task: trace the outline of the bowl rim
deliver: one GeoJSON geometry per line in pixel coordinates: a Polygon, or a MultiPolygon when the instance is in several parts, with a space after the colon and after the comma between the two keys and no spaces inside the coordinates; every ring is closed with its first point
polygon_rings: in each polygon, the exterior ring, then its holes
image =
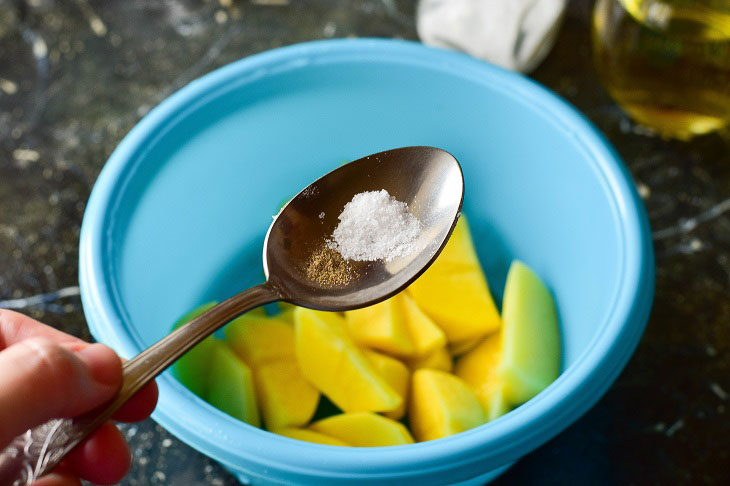
{"type": "Polygon", "coordinates": [[[527,104],[577,142],[610,195],[614,211],[614,222],[620,234],[621,279],[617,285],[613,306],[591,343],[561,375],[545,390],[514,412],[455,436],[414,445],[379,448],[344,448],[306,443],[273,434],[239,422],[202,401],[166,373],[159,377],[160,401],[153,418],[180,439],[235,470],[245,470],[246,463],[284,471],[296,477],[327,476],[349,480],[366,476],[370,479],[386,478],[407,470],[420,475],[478,467],[484,471],[511,462],[550,439],[588,410],[603,394],[623,368],[636,347],[648,319],[654,292],[654,260],[648,218],[626,167],[600,132],[568,103],[530,79],[457,52],[428,47],[412,41],[379,39],[339,39],[304,42],[256,54],[222,67],[185,86],[152,110],[129,132],[109,158],[95,183],[84,215],[80,238],[79,268],[81,299],[89,327],[95,338],[110,345],[123,356],[130,357],[142,350],[137,339],[125,330],[128,319],[110,267],[108,249],[113,243],[113,229],[120,199],[145,153],[179,121],[201,106],[231,90],[264,77],[316,65],[341,62],[392,63],[430,69],[485,84],[520,103],[527,104]],[[327,463],[311,460],[319,451],[327,453],[327,463]],[[251,448],[240,448],[245,443],[253,444],[251,448]]]}

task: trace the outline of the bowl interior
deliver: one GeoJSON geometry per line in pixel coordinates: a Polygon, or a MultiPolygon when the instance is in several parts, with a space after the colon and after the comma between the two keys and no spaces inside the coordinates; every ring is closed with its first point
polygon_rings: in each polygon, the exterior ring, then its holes
{"type": "MultiPolygon", "coordinates": [[[[418,56],[362,53],[358,56],[324,52],[323,56],[287,56],[228,67],[151,113],[112,157],[103,198],[102,247],[93,250],[103,264],[105,288],[119,322],[114,325],[127,344],[115,346],[124,354],[131,354],[163,337],[177,318],[192,307],[213,299],[222,299],[263,280],[261,256],[264,233],[281,204],[307,184],[346,161],[398,146],[431,145],[450,151],[462,164],[466,187],[464,209],[495,298],[500,303],[508,265],[516,257],[535,269],[555,295],[563,337],[564,369],[569,369],[603,330],[623,282],[624,237],[620,220],[629,209],[615,202],[613,182],[571,127],[579,117],[564,125],[551,109],[567,110],[564,106],[518,76],[449,54],[418,56]]],[[[166,385],[162,390],[177,400],[193,400],[186,389],[166,385]]],[[[199,400],[200,411],[211,408],[199,400]]],[[[172,381],[168,372],[161,379],[172,381]]]]}

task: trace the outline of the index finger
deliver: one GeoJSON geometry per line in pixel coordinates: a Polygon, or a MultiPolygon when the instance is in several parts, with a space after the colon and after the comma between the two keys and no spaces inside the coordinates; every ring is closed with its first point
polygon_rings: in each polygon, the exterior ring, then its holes
{"type": "MultiPolygon", "coordinates": [[[[46,337],[74,352],[78,351],[89,345],[87,342],[46,325],[22,314],[12,311],[0,309],[0,350],[31,337],[46,337]]],[[[133,422],[142,420],[150,415],[156,405],[158,396],[158,389],[154,381],[147,385],[129,400],[113,417],[116,421],[133,422]]],[[[127,361],[122,358],[122,362],[127,361]]]]}
{"type": "Polygon", "coordinates": [[[4,309],[0,309],[0,350],[4,349],[16,343],[32,337],[44,337],[62,345],[71,351],[76,352],[90,344],[87,342],[46,325],[20,313],[4,309]]]}

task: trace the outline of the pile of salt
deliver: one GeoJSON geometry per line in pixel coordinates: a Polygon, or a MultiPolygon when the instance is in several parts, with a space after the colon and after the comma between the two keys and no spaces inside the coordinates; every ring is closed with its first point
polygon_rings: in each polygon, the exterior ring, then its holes
{"type": "Polygon", "coordinates": [[[351,201],[347,203],[339,217],[339,223],[333,232],[332,239],[326,243],[328,247],[340,253],[345,260],[366,261],[383,260],[387,262],[399,257],[406,256],[416,251],[416,241],[423,227],[420,221],[410,212],[406,203],[397,200],[385,190],[363,192],[355,195],[351,201]]]}

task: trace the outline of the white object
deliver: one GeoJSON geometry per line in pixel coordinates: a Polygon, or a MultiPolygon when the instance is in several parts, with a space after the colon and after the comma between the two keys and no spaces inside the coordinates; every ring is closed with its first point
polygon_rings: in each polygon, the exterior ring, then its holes
{"type": "Polygon", "coordinates": [[[420,0],[417,12],[417,31],[423,43],[434,46],[459,50],[509,69],[524,72],[532,71],[546,56],[552,47],[559,29],[566,0],[420,0]]]}
{"type": "Polygon", "coordinates": [[[398,201],[385,190],[363,192],[355,195],[351,201],[347,203],[339,217],[339,223],[333,232],[332,239],[326,243],[328,247],[339,252],[345,260],[368,261],[382,260],[390,261],[395,258],[409,255],[416,250],[416,241],[423,227],[419,220],[410,212],[406,203],[398,201]]]}

